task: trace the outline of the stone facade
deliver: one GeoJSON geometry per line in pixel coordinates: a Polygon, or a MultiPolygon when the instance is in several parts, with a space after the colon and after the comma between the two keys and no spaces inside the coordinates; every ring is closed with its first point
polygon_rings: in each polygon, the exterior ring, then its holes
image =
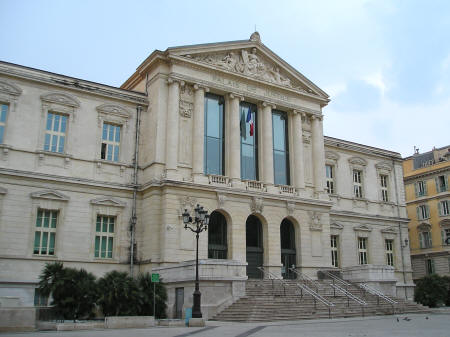
{"type": "Polygon", "coordinates": [[[400,154],[324,136],[322,108],[329,102],[328,95],[262,44],[258,34],[254,33],[250,40],[170,48],[164,52],[154,51],[120,89],[5,63],[0,63],[0,102],[8,107],[4,138],[0,153],[0,297],[17,296],[22,305],[32,305],[38,275],[46,262],[58,260],[71,267],[82,267],[99,276],[110,270],[128,270],[134,274],[151,271],[160,273],[169,290],[169,316],[176,316],[176,291],[183,288],[183,308],[192,305],[193,265],[195,254],[195,236],[184,228],[181,215],[186,208],[192,213],[196,204],[200,204],[211,213],[216,210],[226,218],[227,260],[208,259],[208,232],[200,234],[199,250],[202,297],[206,317],[210,317],[222,307],[243,295],[247,264],[246,221],[250,215],[255,215],[262,226],[262,267],[271,274],[280,275],[287,269],[281,262],[280,225],[287,218],[294,228],[295,254],[295,269],[312,277],[321,269],[333,269],[329,235],[337,236],[336,266],[352,279],[391,283],[391,292],[411,298],[411,276],[410,257],[402,242],[408,236],[400,154]],[[224,175],[205,175],[204,170],[204,100],[209,92],[224,98],[224,175]],[[258,158],[258,180],[241,180],[239,108],[241,102],[248,102],[257,106],[258,158]],[[275,185],[274,178],[272,112],[275,108],[287,114],[290,185],[275,185]],[[57,215],[54,254],[34,249],[40,212],[48,210],[57,215]],[[65,148],[62,152],[45,150],[48,118],[53,113],[66,117],[65,148]],[[114,230],[107,235],[113,239],[113,248],[102,257],[96,244],[98,236],[98,215],[115,221],[114,230]],[[105,125],[120,126],[120,138],[106,144],[102,139],[105,125]],[[332,167],[334,188],[327,194],[325,164],[332,167]],[[387,266],[385,240],[392,240],[393,267],[387,266]],[[360,172],[361,195],[355,197],[353,175],[355,170],[360,172]],[[366,261],[360,266],[359,238],[365,238],[366,261]],[[106,157],[110,144],[121,146],[116,159],[106,157]],[[387,199],[382,197],[380,175],[387,176],[387,199]]]}

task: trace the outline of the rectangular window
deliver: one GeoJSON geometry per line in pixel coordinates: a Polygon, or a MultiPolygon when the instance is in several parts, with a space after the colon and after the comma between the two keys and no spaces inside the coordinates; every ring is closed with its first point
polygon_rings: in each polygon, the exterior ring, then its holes
{"type": "Polygon", "coordinates": [[[241,133],[240,141],[241,147],[241,179],[246,180],[258,180],[258,160],[257,135],[256,124],[257,126],[256,113],[257,109],[255,105],[247,103],[241,103],[240,108],[240,123],[241,133]]]}
{"type": "Polygon", "coordinates": [[[380,175],[380,177],[381,193],[383,202],[387,202],[389,201],[388,192],[388,176],[386,175],[380,175]]]}
{"type": "Polygon", "coordinates": [[[289,161],[288,140],[288,131],[287,116],[285,113],[278,111],[273,111],[272,116],[273,140],[273,153],[274,175],[274,183],[277,185],[290,185],[289,161]]]}
{"type": "Polygon", "coordinates": [[[120,136],[121,130],[121,126],[105,123],[103,125],[102,135],[101,154],[101,159],[117,162],[119,161],[120,140],[121,134],[120,136]]]}
{"type": "Polygon", "coordinates": [[[362,184],[362,171],[358,170],[353,170],[353,178],[354,196],[356,198],[361,198],[363,197],[362,184]]]}
{"type": "Polygon", "coordinates": [[[429,275],[434,274],[435,272],[434,260],[432,259],[427,259],[425,260],[426,266],[426,274],[429,275]]]}
{"type": "Polygon", "coordinates": [[[390,240],[386,239],[385,242],[385,248],[386,260],[386,264],[389,266],[394,266],[394,262],[393,245],[393,240],[390,240]]]}
{"type": "Polygon", "coordinates": [[[416,210],[417,212],[417,219],[420,220],[424,220],[429,218],[430,217],[429,208],[427,205],[419,205],[416,210]]]}
{"type": "Polygon", "coordinates": [[[204,109],[205,113],[204,124],[205,131],[204,132],[205,137],[204,142],[204,168],[205,174],[224,175],[225,171],[224,158],[224,136],[225,132],[224,123],[224,102],[222,97],[210,94],[205,95],[205,105],[204,109]]]}
{"type": "Polygon", "coordinates": [[[34,306],[39,306],[37,307],[43,306],[47,306],[48,304],[48,298],[47,296],[43,296],[40,292],[38,288],[35,288],[34,297],[34,306]]]}
{"type": "Polygon", "coordinates": [[[331,235],[331,250],[332,266],[338,268],[339,266],[339,262],[338,239],[339,239],[337,235],[331,235]]]}
{"type": "Polygon", "coordinates": [[[0,144],[3,144],[4,142],[4,135],[6,124],[6,120],[9,106],[7,104],[1,103],[0,104],[0,144]]]}
{"type": "Polygon", "coordinates": [[[427,190],[426,181],[418,181],[417,183],[416,181],[415,187],[416,197],[419,197],[427,195],[427,190]]]}
{"type": "Polygon", "coordinates": [[[450,228],[446,228],[441,231],[442,241],[442,245],[450,245],[450,228]]]}
{"type": "Polygon", "coordinates": [[[327,193],[332,194],[336,193],[335,192],[334,187],[334,166],[330,165],[326,165],[326,187],[327,193]]]}
{"type": "Polygon", "coordinates": [[[34,245],[33,254],[44,255],[55,255],[56,226],[57,226],[58,211],[54,210],[50,210],[38,209],[35,227],[34,245]]]}
{"type": "Polygon", "coordinates": [[[359,263],[360,265],[364,265],[368,263],[367,256],[367,238],[358,237],[358,247],[359,259],[359,263]]]}
{"type": "Polygon", "coordinates": [[[450,215],[449,202],[448,200],[443,200],[438,203],[439,213],[441,216],[445,216],[450,215]]]}
{"type": "Polygon", "coordinates": [[[425,231],[419,233],[419,245],[421,249],[431,248],[432,246],[431,232],[425,231]]]}
{"type": "Polygon", "coordinates": [[[107,216],[97,215],[96,225],[95,246],[95,252],[94,256],[97,258],[113,258],[113,250],[115,227],[115,217],[111,216],[107,216]]]}
{"type": "Polygon", "coordinates": [[[44,150],[47,151],[62,153],[64,152],[66,134],[67,122],[67,116],[65,115],[57,114],[52,112],[48,112],[46,124],[46,128],[44,146],[44,150]]]}
{"type": "Polygon", "coordinates": [[[447,177],[446,175],[442,175],[435,178],[436,180],[436,185],[437,193],[443,192],[447,191],[447,177]]]}

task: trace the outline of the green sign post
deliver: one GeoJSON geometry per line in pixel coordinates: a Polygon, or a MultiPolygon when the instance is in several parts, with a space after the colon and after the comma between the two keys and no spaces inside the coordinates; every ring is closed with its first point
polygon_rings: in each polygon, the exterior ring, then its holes
{"type": "Polygon", "coordinates": [[[161,276],[157,273],[152,273],[151,276],[151,280],[153,284],[153,312],[155,320],[156,318],[156,291],[155,289],[156,283],[159,283],[159,276],[161,276]]]}

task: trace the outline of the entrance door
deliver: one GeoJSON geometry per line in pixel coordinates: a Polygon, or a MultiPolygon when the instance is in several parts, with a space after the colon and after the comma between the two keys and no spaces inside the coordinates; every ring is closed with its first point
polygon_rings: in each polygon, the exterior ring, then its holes
{"type": "Polygon", "coordinates": [[[280,226],[281,253],[282,273],[282,277],[285,279],[296,279],[296,274],[289,269],[295,267],[296,263],[295,233],[294,227],[291,221],[284,219],[280,226]]]}
{"type": "Polygon", "coordinates": [[[176,288],[175,291],[176,291],[175,308],[175,318],[180,319],[182,319],[182,315],[184,303],[184,288],[176,288]]]}
{"type": "Polygon", "coordinates": [[[257,267],[262,267],[263,263],[263,244],[262,229],[262,225],[259,219],[255,215],[251,215],[247,218],[246,225],[246,248],[247,264],[247,274],[248,278],[254,278],[258,279],[263,278],[263,273],[257,267]]]}

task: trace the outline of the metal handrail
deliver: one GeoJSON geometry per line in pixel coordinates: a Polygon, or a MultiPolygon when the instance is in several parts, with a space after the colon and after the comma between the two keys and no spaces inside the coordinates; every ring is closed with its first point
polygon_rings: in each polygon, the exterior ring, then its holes
{"type": "Polygon", "coordinates": [[[322,274],[323,273],[330,278],[335,281],[338,282],[347,287],[352,285],[339,277],[333,274],[326,270],[321,270],[322,274]]]}
{"type": "Polygon", "coordinates": [[[383,299],[393,305],[398,303],[385,295],[380,291],[376,289],[371,287],[365,283],[358,283],[358,286],[364,290],[374,295],[378,296],[378,297],[383,299]]]}
{"type": "Polygon", "coordinates": [[[319,293],[319,283],[311,278],[305,274],[302,273],[298,271],[294,268],[289,268],[289,270],[290,270],[296,274],[299,278],[305,280],[303,281],[309,282],[312,286],[316,288],[316,292],[319,293]]]}
{"type": "Polygon", "coordinates": [[[272,280],[272,289],[274,289],[274,280],[276,280],[280,282],[280,283],[283,287],[284,295],[286,295],[286,282],[273,273],[267,270],[263,267],[257,267],[262,273],[263,271],[263,275],[267,274],[269,276],[268,279],[272,280]]]}
{"type": "Polygon", "coordinates": [[[366,306],[368,304],[365,301],[352,294],[352,293],[336,284],[330,284],[330,286],[346,295],[347,297],[353,300],[359,304],[362,305],[366,306]]]}

